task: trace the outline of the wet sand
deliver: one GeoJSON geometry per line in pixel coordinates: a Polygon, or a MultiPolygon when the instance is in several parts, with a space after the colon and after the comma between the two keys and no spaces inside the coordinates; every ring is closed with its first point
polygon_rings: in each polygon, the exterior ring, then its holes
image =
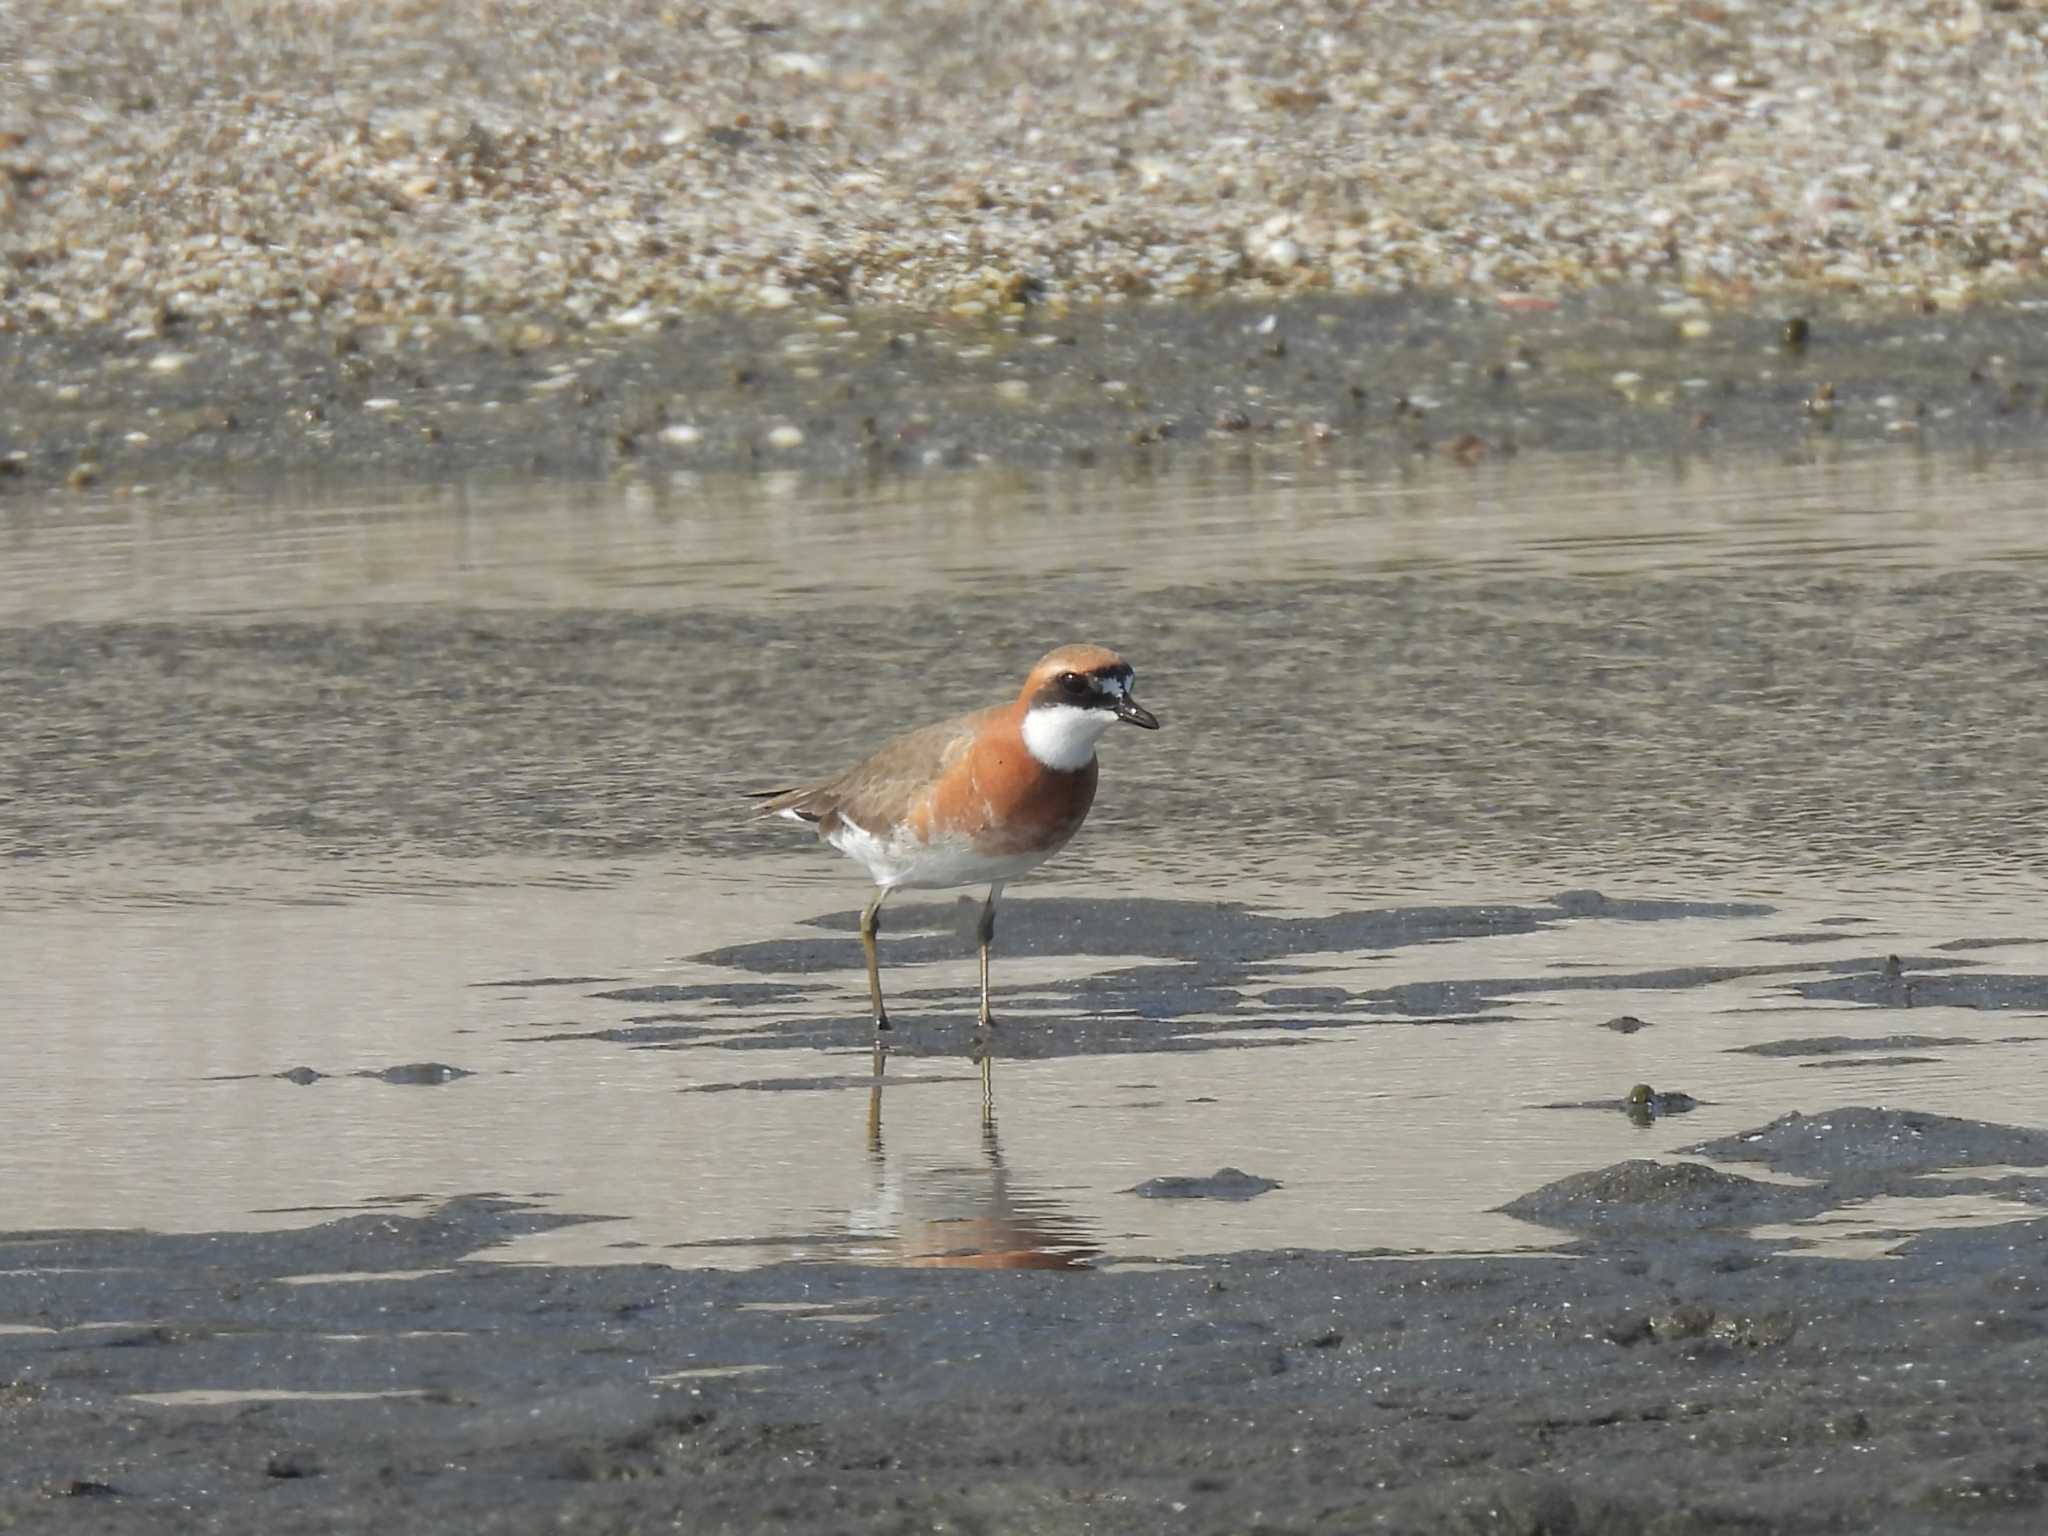
{"type": "MultiPolygon", "coordinates": [[[[1395,1530],[1435,1532],[2028,1531],[2040,1524],[2047,1411],[2035,1383],[2048,1307],[2048,1220],[1918,1235],[1880,1261],[1775,1255],[1729,1226],[1807,1197],[1782,1186],[1638,1163],[1538,1196],[1531,1204],[1585,1234],[1558,1256],[1442,1261],[1295,1251],[1241,1253],[1105,1272],[801,1265],[725,1274],[632,1264],[569,1269],[476,1262],[475,1252],[557,1221],[487,1197],[265,1236],[32,1233],[0,1241],[8,1434],[0,1453],[0,1507],[11,1519],[103,1530],[637,1529],[678,1521],[693,1529],[1395,1530]]],[[[1933,1117],[1846,1111],[1774,1134],[1797,1173],[1860,1199],[1875,1180],[1906,1190],[1936,1169],[2042,1160],[2043,1137],[1933,1117]],[[1874,1174],[1869,1148],[1903,1141],[1913,1154],[1874,1174]]],[[[2038,1171],[2000,1180],[2037,1204],[2048,1188],[2038,1171]]]]}
{"type": "Polygon", "coordinates": [[[183,505],[230,493],[355,499],[405,486],[568,487],[604,482],[646,495],[694,494],[704,478],[762,471],[799,473],[872,491],[962,469],[1087,470],[1150,478],[1214,464],[1381,475],[1475,468],[1559,453],[1734,461],[2037,451],[2048,416],[2048,349],[2036,290],[1945,308],[1802,291],[1711,305],[1681,288],[1637,285],[1536,300],[1487,293],[1389,298],[1279,295],[974,316],[849,306],[761,314],[692,312],[644,333],[590,332],[562,325],[525,341],[355,325],[334,336],[261,319],[134,342],[79,329],[0,334],[0,508],[68,488],[86,501],[137,495],[183,505]]]}

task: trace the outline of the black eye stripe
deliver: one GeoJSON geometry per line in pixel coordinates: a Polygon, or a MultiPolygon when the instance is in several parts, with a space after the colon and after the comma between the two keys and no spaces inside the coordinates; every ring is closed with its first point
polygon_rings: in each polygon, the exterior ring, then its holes
{"type": "Polygon", "coordinates": [[[1062,705],[1087,709],[1114,709],[1118,704],[1119,686],[1126,691],[1131,687],[1133,673],[1128,666],[1106,668],[1092,673],[1062,672],[1046,680],[1032,699],[1035,705],[1062,705]]]}

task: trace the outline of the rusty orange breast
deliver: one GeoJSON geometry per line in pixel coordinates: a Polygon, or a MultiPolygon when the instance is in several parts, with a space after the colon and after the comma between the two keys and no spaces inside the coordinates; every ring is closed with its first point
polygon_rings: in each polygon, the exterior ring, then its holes
{"type": "Polygon", "coordinates": [[[1031,755],[1022,738],[1020,712],[1012,709],[986,729],[934,785],[913,820],[913,831],[926,842],[936,837],[967,837],[981,853],[998,856],[1057,848],[1071,838],[1086,818],[1097,787],[1098,765],[1094,760],[1075,772],[1050,770],[1031,755]]]}

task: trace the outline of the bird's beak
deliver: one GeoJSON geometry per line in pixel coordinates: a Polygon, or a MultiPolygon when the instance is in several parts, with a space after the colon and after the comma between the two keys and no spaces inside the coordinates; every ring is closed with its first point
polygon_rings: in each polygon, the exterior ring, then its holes
{"type": "Polygon", "coordinates": [[[1160,729],[1160,722],[1154,714],[1137,703],[1127,693],[1119,696],[1115,709],[1118,719],[1149,730],[1160,729]]]}

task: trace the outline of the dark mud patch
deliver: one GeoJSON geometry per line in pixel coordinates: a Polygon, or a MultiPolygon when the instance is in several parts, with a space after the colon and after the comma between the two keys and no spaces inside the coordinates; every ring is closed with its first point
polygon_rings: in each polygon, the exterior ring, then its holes
{"type": "Polygon", "coordinates": [[[248,1081],[267,1076],[303,1086],[338,1078],[372,1079],[399,1086],[440,1086],[475,1075],[473,1071],[438,1062],[418,1062],[401,1064],[379,1069],[360,1069],[341,1074],[326,1073],[305,1064],[267,1074],[235,1074],[212,1077],[205,1080],[219,1082],[248,1081]]]}
{"type": "Polygon", "coordinates": [[[1282,1186],[1279,1181],[1247,1173],[1234,1167],[1224,1167],[1207,1176],[1163,1175],[1144,1180],[1126,1191],[1143,1198],[1158,1199],[1212,1199],[1234,1201],[1249,1200],[1282,1186]]]}
{"type": "MultiPolygon", "coordinates": [[[[892,1027],[883,1040],[890,1056],[910,1058],[957,1057],[965,1053],[1008,1060],[1045,1060],[1071,1056],[1254,1050],[1298,1047],[1310,1042],[1287,1037],[1294,1025],[1278,1020],[1195,1021],[1138,1016],[1009,1013],[992,1034],[983,1035],[975,1023],[973,997],[962,993],[956,1006],[943,1015],[913,1017],[892,1010],[892,1027]],[[1261,1031],[1267,1038],[1246,1038],[1261,1031]]],[[[852,1051],[868,1046],[875,1037],[871,1019],[855,1014],[834,1019],[776,1022],[739,1034],[675,1044],[676,1049],[852,1051]]]]}
{"type": "Polygon", "coordinates": [[[1876,1037],[1826,1036],[1793,1038],[1729,1048],[1728,1053],[1773,1057],[1827,1056],[1878,1051],[1907,1051],[1975,1045],[1984,1043],[1972,1038],[1898,1034],[1876,1037]]]}
{"type": "Polygon", "coordinates": [[[1548,1208],[1628,1213],[1582,1225],[1578,1257],[1391,1258],[1289,1250],[1070,1272],[784,1264],[748,1271],[491,1264],[494,1246],[571,1221],[496,1199],[457,1200],[415,1215],[366,1214],[287,1234],[42,1233],[0,1238],[0,1320],[45,1331],[0,1333],[0,1518],[34,1524],[76,1498],[97,1529],[321,1530],[654,1528],[686,1512],[691,1529],[817,1531],[1098,1527],[1112,1499],[1117,1530],[1659,1531],[2033,1532],[2048,1505],[2037,1448],[2048,1436],[2037,1354],[2048,1325],[2048,1219],[1907,1237],[1885,1264],[1770,1256],[1712,1234],[1685,1241],[1684,1222],[1811,1198],[1714,1170],[1629,1164],[1525,1197],[1548,1208]],[[191,1393],[412,1394],[181,1403],[191,1393]],[[347,1285],[284,1285],[291,1275],[367,1275],[347,1285]]]}
{"type": "Polygon", "coordinates": [[[2048,976],[1934,973],[1926,960],[1906,961],[1901,969],[1868,971],[1792,983],[1788,990],[1809,1001],[1854,1002],[1874,1007],[1901,1008],[1939,1006],[1994,1011],[2019,1010],[2048,1011],[2048,976]]]}
{"type": "Polygon", "coordinates": [[[625,987],[592,995],[605,1000],[659,1004],[701,1002],[740,1007],[789,1002],[825,989],[820,985],[791,982],[731,982],[682,985],[664,984],[625,987]]]}
{"type": "Polygon", "coordinates": [[[1269,1007],[1317,1010],[1341,1007],[1352,1001],[1352,993],[1346,988],[1325,986],[1270,988],[1259,995],[1257,1000],[1269,1007]]]}
{"type": "Polygon", "coordinates": [[[1866,933],[1850,935],[1837,931],[1791,932],[1755,936],[1749,941],[1755,943],[1766,943],[1790,946],[1801,946],[1844,942],[1848,938],[1867,938],[1877,936],[1866,933]]]}
{"type": "Polygon", "coordinates": [[[1852,1106],[1814,1115],[1790,1114],[1760,1129],[1704,1142],[1681,1150],[1720,1163],[1755,1162],[1801,1183],[1766,1182],[1700,1163],[1634,1160],[1561,1179],[1501,1207],[1504,1213],[1540,1224],[1606,1238],[1716,1239],[1749,1246],[1744,1230],[1761,1225],[1805,1221],[1832,1211],[1850,1210],[1878,1196],[1937,1198],[1966,1193],[1994,1195],[2021,1205],[2048,1205],[2048,1177],[2011,1174],[1976,1179],[1936,1176],[1977,1167],[2048,1167],[2048,1133],[1917,1112],[1852,1106]]]}
{"type": "Polygon", "coordinates": [[[1758,1130],[1703,1142],[1686,1150],[1722,1162],[1756,1162],[1782,1174],[1821,1179],[1901,1174],[1914,1175],[1945,1169],[1991,1166],[2048,1167],[2048,1132],[1905,1110],[1848,1107],[1817,1114],[1791,1113],[1758,1130]]]}
{"type": "Polygon", "coordinates": [[[479,988],[523,989],[534,988],[601,985],[617,981],[623,978],[596,976],[550,976],[548,977],[521,978],[479,982],[471,984],[479,988]]]}
{"type": "Polygon", "coordinates": [[[404,1064],[386,1068],[353,1072],[349,1076],[373,1078],[390,1084],[406,1086],[438,1086],[474,1075],[472,1071],[440,1062],[421,1062],[404,1064]]]}
{"type": "Polygon", "coordinates": [[[1806,1219],[1830,1207],[1826,1190],[1767,1183],[1696,1163],[1634,1159],[1595,1171],[1567,1176],[1500,1207],[1503,1213],[1547,1226],[1612,1235],[1733,1231],[1765,1223],[1806,1219]]]}
{"type": "MultiPolygon", "coordinates": [[[[1433,1017],[1499,1007],[1520,995],[1579,990],[1683,990],[1730,980],[1783,974],[1806,976],[1817,967],[1812,962],[1731,966],[1695,965],[1622,972],[1574,971],[1567,975],[1546,974],[1518,977],[1416,982],[1360,994],[1379,1009],[1413,1017],[1433,1017]]],[[[1881,973],[1883,961],[1869,956],[1822,962],[1819,968],[1855,977],[1881,973]]],[[[1921,963],[1950,966],[1969,963],[1950,960],[1921,963]]]]}
{"type": "Polygon", "coordinates": [[[1688,1113],[1700,1107],[1703,1102],[1688,1093],[1674,1090],[1657,1090],[1647,1084],[1638,1084],[1620,1098],[1553,1102],[1539,1106],[1546,1109],[1571,1110],[1591,1110],[1623,1113],[1640,1125],[1647,1125],[1667,1116],[1688,1113]]]}
{"type": "Polygon", "coordinates": [[[730,1034],[730,1029],[685,1023],[653,1022],[642,1023],[631,1022],[622,1026],[590,1029],[553,1027],[546,1033],[521,1036],[521,1043],[542,1043],[578,1040],[620,1044],[639,1049],[674,1049],[730,1034]]]}
{"type": "Polygon", "coordinates": [[[1800,1070],[1818,1070],[1891,1067],[1932,1064],[1941,1059],[1936,1057],[1907,1055],[1891,1055],[1864,1057],[1845,1057],[1823,1060],[1798,1063],[1800,1070]]]}
{"type": "MultiPolygon", "coordinates": [[[[795,1076],[688,1085],[677,1091],[688,1093],[834,1091],[849,1089],[873,1089],[884,1084],[885,1080],[871,1073],[810,1076],[795,1076]]],[[[968,1074],[932,1074],[886,1078],[886,1086],[891,1089],[934,1083],[957,1083],[977,1080],[968,1074]]]]}

